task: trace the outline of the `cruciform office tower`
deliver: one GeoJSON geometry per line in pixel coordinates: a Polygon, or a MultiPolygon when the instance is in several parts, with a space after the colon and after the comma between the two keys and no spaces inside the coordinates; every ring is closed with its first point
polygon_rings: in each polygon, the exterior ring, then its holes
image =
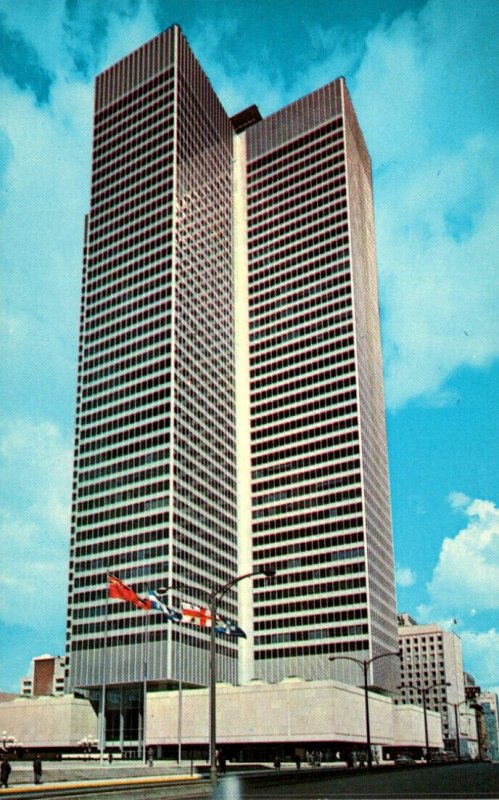
{"type": "MultiPolygon", "coordinates": [[[[210,591],[239,574],[270,565],[278,571],[271,586],[258,577],[225,596],[220,610],[248,630],[248,641],[239,645],[229,638],[219,645],[219,679],[233,682],[259,677],[273,682],[292,674],[316,680],[333,676],[357,684],[362,679],[351,661],[328,662],[330,654],[367,658],[397,647],[397,637],[370,165],[370,160],[342,77],[263,120],[255,106],[229,118],[177,25],[173,26],[96,77],[91,197],[85,225],[67,625],[67,688],[98,689],[104,680],[109,690],[108,733],[113,736],[113,704],[132,713],[139,700],[132,690],[143,679],[145,659],[150,687],[174,686],[181,676],[190,687],[208,682],[208,635],[202,628],[165,622],[163,617],[106,599],[108,570],[141,593],[165,586],[169,604],[178,608],[182,601],[204,605],[210,591]]],[[[370,683],[390,691],[396,683],[391,659],[382,659],[370,683]]]]}

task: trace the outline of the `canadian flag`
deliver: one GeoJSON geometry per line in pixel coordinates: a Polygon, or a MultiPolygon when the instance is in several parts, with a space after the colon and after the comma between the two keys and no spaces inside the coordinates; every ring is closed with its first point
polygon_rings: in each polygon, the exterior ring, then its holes
{"type": "Polygon", "coordinates": [[[210,610],[196,605],[184,603],[182,609],[182,622],[194,623],[203,627],[211,627],[212,618],[210,610]]]}

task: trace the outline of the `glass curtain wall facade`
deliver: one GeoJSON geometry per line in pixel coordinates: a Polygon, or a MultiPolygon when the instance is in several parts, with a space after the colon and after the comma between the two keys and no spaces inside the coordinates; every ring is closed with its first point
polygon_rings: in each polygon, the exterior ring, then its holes
{"type": "MultiPolygon", "coordinates": [[[[343,79],[339,79],[256,124],[240,135],[246,137],[250,388],[253,563],[274,563],[278,571],[272,587],[254,587],[254,652],[256,676],[273,682],[293,674],[313,680],[332,677],[360,684],[363,672],[349,661],[328,662],[331,654],[363,659],[397,648],[393,558],[376,273],[370,161],[343,79]]],[[[395,690],[397,666],[382,658],[369,678],[372,684],[386,690],[395,690]]]]}
{"type": "MultiPolygon", "coordinates": [[[[232,244],[232,125],[177,26],[173,26],[96,78],[91,200],[86,221],[80,331],[67,630],[67,688],[124,685],[142,682],[146,660],[149,682],[163,684],[178,680],[182,656],[184,681],[196,686],[208,683],[208,631],[189,627],[179,648],[179,628],[155,613],[141,611],[128,603],[107,599],[107,570],[141,592],[171,586],[167,602],[178,609],[182,600],[206,606],[208,592],[237,574],[232,244]]],[[[220,679],[235,681],[237,673],[237,647],[229,639],[220,648],[220,679]]],[[[228,595],[221,610],[236,619],[236,596],[228,595]]]]}

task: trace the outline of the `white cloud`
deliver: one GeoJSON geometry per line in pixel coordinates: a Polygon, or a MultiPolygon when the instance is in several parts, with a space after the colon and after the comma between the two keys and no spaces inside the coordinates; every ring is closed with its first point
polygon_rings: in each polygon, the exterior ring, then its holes
{"type": "Polygon", "coordinates": [[[411,568],[407,567],[397,566],[395,573],[396,584],[401,587],[409,587],[415,584],[417,577],[415,572],[411,568]]]}
{"type": "Polygon", "coordinates": [[[420,607],[419,612],[427,618],[463,613],[476,615],[477,611],[493,611],[499,609],[499,510],[492,501],[476,499],[472,500],[459,493],[453,493],[450,498],[451,506],[459,509],[467,518],[467,525],[452,538],[446,537],[443,541],[437,564],[427,588],[429,596],[429,604],[420,607]]]}
{"type": "Polygon", "coordinates": [[[479,12],[475,5],[463,5],[456,16],[454,4],[445,0],[432,0],[417,14],[404,14],[387,27],[380,25],[367,37],[367,49],[353,82],[353,95],[375,167],[377,238],[382,303],[387,402],[394,408],[422,395],[441,405],[453,398],[445,383],[459,366],[483,367],[499,355],[499,286],[496,279],[499,236],[496,222],[499,211],[497,130],[490,110],[494,105],[490,79],[484,75],[494,71],[489,50],[474,50],[472,42],[487,38],[486,31],[497,24],[497,18],[482,5],[479,12]]]}
{"type": "Polygon", "coordinates": [[[21,624],[30,628],[62,626],[66,592],[69,539],[71,479],[71,446],[63,441],[58,430],[54,425],[45,422],[37,424],[18,420],[0,426],[0,480],[2,484],[2,504],[0,508],[0,618],[10,624],[21,624]],[[16,598],[15,604],[10,599],[14,594],[16,598]]]}
{"type": "Polygon", "coordinates": [[[494,627],[486,631],[478,633],[467,631],[460,633],[463,651],[463,659],[467,669],[478,681],[482,690],[497,691],[499,656],[499,632],[494,627]]]}

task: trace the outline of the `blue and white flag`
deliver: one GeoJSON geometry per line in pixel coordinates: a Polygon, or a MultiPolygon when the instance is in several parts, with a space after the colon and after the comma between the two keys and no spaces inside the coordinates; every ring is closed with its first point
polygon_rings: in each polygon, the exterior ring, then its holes
{"type": "Polygon", "coordinates": [[[153,590],[149,590],[147,595],[148,599],[151,604],[151,610],[160,611],[169,619],[175,622],[181,622],[182,618],[182,614],[174,610],[166,605],[153,590]]]}
{"type": "Polygon", "coordinates": [[[215,631],[218,633],[228,636],[247,638],[245,632],[236,624],[230,620],[226,618],[218,617],[217,619],[215,631]]]}

